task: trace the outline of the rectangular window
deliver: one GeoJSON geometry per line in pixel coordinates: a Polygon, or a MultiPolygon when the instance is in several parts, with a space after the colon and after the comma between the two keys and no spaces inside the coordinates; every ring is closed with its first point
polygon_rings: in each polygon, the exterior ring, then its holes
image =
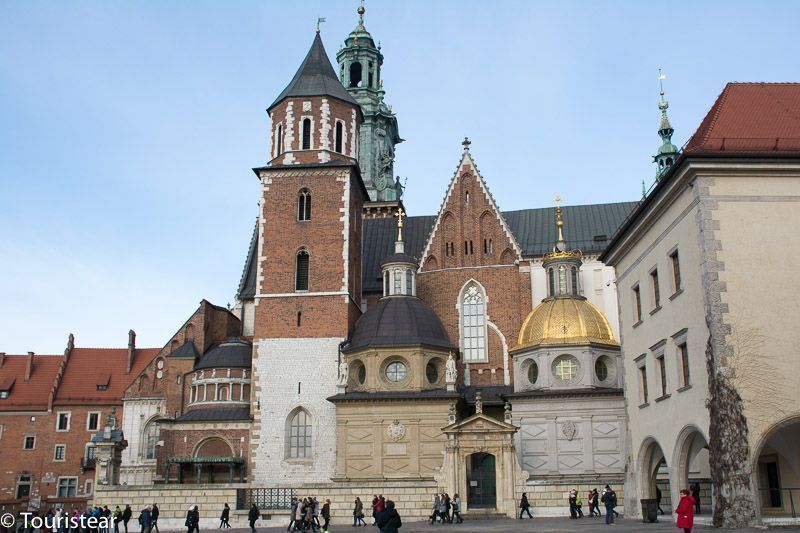
{"type": "Polygon", "coordinates": [[[3,431],[3,425],[0,425],[0,440],[2,439],[3,431]]]}
{"type": "Polygon", "coordinates": [[[653,297],[653,309],[658,309],[660,306],[660,290],[659,285],[658,272],[655,268],[650,274],[653,297]]]}
{"type": "Polygon", "coordinates": [[[661,355],[656,358],[657,365],[658,365],[660,384],[660,396],[665,396],[667,393],[667,379],[664,355],[661,355]]]}
{"type": "Polygon", "coordinates": [[[60,432],[69,431],[70,425],[70,412],[64,413],[57,413],[57,425],[56,430],[60,432]]]}
{"type": "Polygon", "coordinates": [[[678,347],[680,357],[682,374],[682,386],[685,387],[690,384],[690,374],[689,357],[688,348],[686,343],[681,343],[678,347]]]}
{"type": "Polygon", "coordinates": [[[34,450],[35,448],[36,441],[36,437],[32,435],[26,435],[24,438],[23,445],[23,449],[26,450],[34,450]]]}
{"type": "Polygon", "coordinates": [[[641,297],[639,285],[633,286],[633,294],[635,318],[637,323],[642,321],[641,297]]]}
{"type": "Polygon", "coordinates": [[[29,497],[30,493],[31,481],[31,476],[27,475],[20,475],[17,484],[16,499],[23,499],[29,497]]]}
{"type": "Polygon", "coordinates": [[[3,390],[1,391],[0,392],[0,399],[7,399],[9,395],[9,391],[7,390],[3,390]]]}
{"type": "Polygon", "coordinates": [[[62,444],[57,444],[56,446],[55,444],[54,457],[54,461],[64,461],[65,459],[66,446],[62,444]]]}
{"type": "Polygon", "coordinates": [[[84,491],[85,495],[91,495],[93,492],[93,480],[86,480],[85,483],[84,487],[84,491]]]}
{"type": "Polygon", "coordinates": [[[340,121],[336,121],[335,134],[335,151],[339,153],[343,153],[343,123],[340,121]]]}
{"type": "Polygon", "coordinates": [[[311,149],[311,119],[305,118],[302,122],[302,149],[305,150],[311,149]]]}
{"type": "Polygon", "coordinates": [[[78,477],[63,477],[58,479],[57,497],[62,498],[73,498],[77,496],[77,487],[78,477]]]}
{"type": "Polygon", "coordinates": [[[96,446],[88,446],[86,449],[86,459],[91,460],[97,459],[96,458],[96,446]]]}
{"type": "Polygon", "coordinates": [[[393,274],[394,278],[394,290],[393,294],[399,295],[402,294],[401,288],[402,280],[401,275],[401,271],[397,270],[395,270],[393,274]]]}
{"type": "Polygon", "coordinates": [[[673,274],[673,278],[674,292],[680,291],[682,287],[681,284],[681,277],[679,259],[679,255],[678,250],[676,250],[669,255],[672,267],[673,274]]]}
{"type": "Polygon", "coordinates": [[[99,425],[100,413],[98,412],[89,412],[87,415],[87,431],[95,431],[99,429],[99,425]]]}
{"type": "Polygon", "coordinates": [[[639,366],[640,386],[641,404],[648,404],[649,398],[647,380],[646,365],[639,366]]]}

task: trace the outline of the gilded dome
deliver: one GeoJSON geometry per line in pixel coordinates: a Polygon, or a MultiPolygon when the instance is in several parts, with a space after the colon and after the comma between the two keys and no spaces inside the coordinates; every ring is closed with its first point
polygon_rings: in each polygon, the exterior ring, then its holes
{"type": "Polygon", "coordinates": [[[578,297],[567,298],[548,298],[543,301],[528,315],[521,328],[517,344],[512,351],[539,346],[587,344],[600,344],[619,347],[618,341],[614,339],[613,333],[608,321],[601,311],[586,299],[578,297]]]}

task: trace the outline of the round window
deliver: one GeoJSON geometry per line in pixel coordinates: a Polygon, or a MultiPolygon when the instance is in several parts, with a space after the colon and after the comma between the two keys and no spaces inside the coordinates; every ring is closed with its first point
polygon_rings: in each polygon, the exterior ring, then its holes
{"type": "Polygon", "coordinates": [[[579,367],[577,359],[572,356],[564,355],[556,359],[553,364],[553,373],[556,378],[563,382],[570,382],[574,380],[577,375],[579,367]]]}
{"type": "Polygon", "coordinates": [[[365,383],[366,377],[366,369],[364,365],[360,363],[357,369],[356,376],[359,385],[363,385],[365,383]]]}
{"type": "Polygon", "coordinates": [[[604,357],[596,359],[595,366],[595,372],[597,377],[599,381],[605,381],[608,377],[609,372],[607,364],[604,357]]]}
{"type": "Polygon", "coordinates": [[[400,382],[404,380],[406,376],[407,372],[405,364],[401,362],[396,361],[389,364],[386,368],[385,373],[388,380],[392,382],[400,382]]]}
{"type": "Polygon", "coordinates": [[[439,372],[436,363],[433,361],[429,361],[426,366],[426,375],[427,379],[430,384],[434,384],[438,382],[439,376],[439,372]]]}
{"type": "Polygon", "coordinates": [[[539,371],[537,363],[535,361],[531,361],[531,363],[527,371],[527,375],[528,379],[531,384],[535,384],[538,379],[538,375],[539,371]]]}

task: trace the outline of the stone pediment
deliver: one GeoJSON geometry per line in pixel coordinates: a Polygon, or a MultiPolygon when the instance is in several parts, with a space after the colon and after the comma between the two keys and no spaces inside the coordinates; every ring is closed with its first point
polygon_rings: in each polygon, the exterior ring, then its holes
{"type": "Polygon", "coordinates": [[[490,433],[494,434],[501,433],[512,434],[517,433],[518,427],[496,419],[482,413],[478,413],[463,420],[449,425],[442,428],[442,432],[446,434],[463,433],[490,433]]]}

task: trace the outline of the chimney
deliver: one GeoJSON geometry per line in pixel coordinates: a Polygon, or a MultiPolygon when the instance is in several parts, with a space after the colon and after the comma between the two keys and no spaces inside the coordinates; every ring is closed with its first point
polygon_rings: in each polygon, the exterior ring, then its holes
{"type": "Polygon", "coordinates": [[[132,368],[133,362],[135,355],[135,339],[136,335],[133,330],[129,330],[128,355],[127,361],[126,374],[129,374],[132,368]]]}
{"type": "Polygon", "coordinates": [[[68,339],[67,347],[65,348],[64,355],[64,361],[68,360],[68,359],[71,354],[71,353],[74,348],[74,335],[70,332],[68,339]]]}
{"type": "Polygon", "coordinates": [[[0,367],[2,367],[4,363],[5,357],[5,352],[0,352],[0,367]]]}
{"type": "Polygon", "coordinates": [[[24,381],[27,382],[29,381],[32,373],[33,368],[34,352],[30,351],[28,353],[26,366],[25,371],[24,381]]]}

